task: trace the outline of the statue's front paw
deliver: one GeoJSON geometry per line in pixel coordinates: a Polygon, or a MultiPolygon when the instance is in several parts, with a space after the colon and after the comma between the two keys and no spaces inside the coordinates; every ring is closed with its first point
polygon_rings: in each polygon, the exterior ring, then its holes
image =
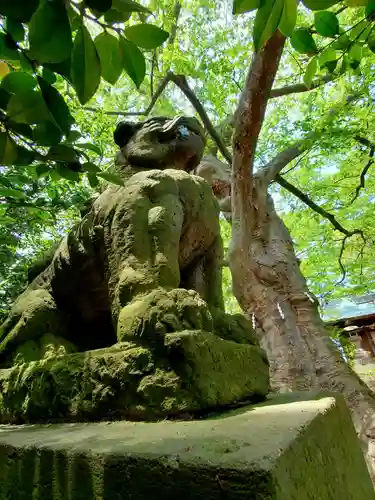
{"type": "Polygon", "coordinates": [[[211,314],[205,301],[200,297],[198,293],[192,290],[178,289],[167,291],[163,289],[158,289],[146,295],[140,296],[121,310],[118,321],[117,335],[118,341],[124,341],[129,339],[129,337],[137,337],[149,341],[156,340],[168,333],[186,330],[201,330],[212,331],[213,326],[211,314]]]}

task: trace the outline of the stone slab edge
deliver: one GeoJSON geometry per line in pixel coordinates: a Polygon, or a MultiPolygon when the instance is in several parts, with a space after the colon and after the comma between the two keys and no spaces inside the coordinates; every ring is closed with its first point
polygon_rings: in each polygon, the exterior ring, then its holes
{"type": "Polygon", "coordinates": [[[168,421],[153,423],[112,422],[13,426],[0,425],[0,499],[66,500],[167,499],[189,499],[320,500],[375,500],[375,494],[346,405],[340,396],[315,395],[309,400],[302,401],[299,394],[293,402],[293,396],[275,398],[265,404],[243,408],[204,420],[177,422],[168,421]]]}

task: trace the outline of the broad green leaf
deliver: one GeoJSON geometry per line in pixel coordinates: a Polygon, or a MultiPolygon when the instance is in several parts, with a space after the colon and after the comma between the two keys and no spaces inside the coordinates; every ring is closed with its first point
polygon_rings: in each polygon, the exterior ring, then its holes
{"type": "Polygon", "coordinates": [[[123,66],[126,72],[133,81],[138,89],[143,81],[145,77],[146,71],[146,66],[145,59],[143,54],[137,46],[120,36],[120,46],[123,66]]]}
{"type": "Polygon", "coordinates": [[[56,81],[56,75],[49,69],[45,67],[43,67],[42,76],[43,80],[50,84],[54,84],[56,81]]]}
{"type": "Polygon", "coordinates": [[[4,61],[0,61],[0,78],[2,78],[9,73],[10,70],[8,64],[4,61]]]}
{"type": "Polygon", "coordinates": [[[152,13],[151,12],[148,8],[142,5],[137,2],[130,0],[112,0],[112,7],[117,10],[123,12],[138,12],[148,14],[152,13]]]}
{"type": "Polygon", "coordinates": [[[317,32],[321,35],[327,37],[334,37],[338,34],[339,30],[339,22],[336,16],[333,12],[325,11],[316,12],[314,16],[315,22],[315,27],[317,32]]]}
{"type": "Polygon", "coordinates": [[[318,62],[316,57],[313,57],[309,62],[306,67],[306,70],[303,79],[304,83],[309,89],[311,86],[312,81],[318,69],[318,62]]]}
{"type": "Polygon", "coordinates": [[[28,58],[23,52],[19,52],[19,58],[21,69],[26,72],[33,73],[34,73],[34,68],[32,63],[28,58]]]}
{"type": "Polygon", "coordinates": [[[58,144],[62,138],[62,131],[52,122],[47,121],[39,124],[34,128],[33,133],[33,138],[35,142],[39,145],[44,146],[50,146],[58,144]]]}
{"type": "Polygon", "coordinates": [[[349,33],[349,36],[351,40],[356,42],[363,41],[367,40],[368,36],[372,30],[373,25],[366,20],[364,20],[358,24],[351,29],[349,33]]]}
{"type": "Polygon", "coordinates": [[[100,173],[100,168],[98,166],[91,162],[86,162],[82,164],[82,169],[91,174],[97,174],[99,171],[100,173]]]}
{"type": "Polygon", "coordinates": [[[266,0],[265,2],[257,11],[254,23],[253,34],[253,41],[256,52],[257,51],[262,48],[265,42],[271,37],[278,27],[281,19],[283,8],[283,0],[266,0]]]}
{"type": "Polygon", "coordinates": [[[331,62],[336,60],[337,59],[337,55],[336,51],[332,48],[329,47],[323,51],[319,57],[319,64],[321,67],[325,65],[327,62],[331,62]]]}
{"type": "Polygon", "coordinates": [[[14,41],[21,42],[24,40],[25,31],[23,26],[21,22],[17,20],[8,17],[6,23],[6,31],[10,34],[14,41]]]}
{"type": "Polygon", "coordinates": [[[0,132],[0,165],[12,165],[17,157],[17,147],[14,141],[9,136],[6,132],[0,132]]]}
{"type": "Polygon", "coordinates": [[[5,60],[14,61],[19,60],[20,56],[20,53],[19,53],[15,44],[11,37],[3,33],[0,33],[0,60],[5,60]]]}
{"type": "Polygon", "coordinates": [[[38,6],[40,0],[1,0],[0,5],[0,15],[9,16],[10,18],[24,22],[28,22],[38,6]]]}
{"type": "Polygon", "coordinates": [[[374,53],[375,53],[375,36],[373,36],[369,38],[368,42],[368,46],[370,50],[374,53]]]}
{"type": "Polygon", "coordinates": [[[317,47],[313,38],[310,32],[307,28],[300,28],[295,30],[292,36],[290,41],[292,46],[297,52],[309,54],[314,54],[318,52],[317,47]]]}
{"type": "Polygon", "coordinates": [[[52,116],[56,123],[60,128],[65,135],[69,133],[71,126],[74,122],[74,120],[70,113],[69,109],[65,101],[61,95],[53,86],[48,83],[42,78],[38,76],[38,82],[45,102],[52,116]]]}
{"type": "Polygon", "coordinates": [[[131,16],[131,12],[121,12],[115,9],[110,9],[104,14],[104,18],[105,22],[110,24],[120,22],[126,22],[131,16]]]}
{"type": "Polygon", "coordinates": [[[113,85],[116,83],[122,72],[122,61],[118,39],[112,35],[105,31],[104,31],[95,38],[94,42],[99,56],[101,69],[101,75],[104,80],[113,85]]]}
{"type": "Polygon", "coordinates": [[[325,10],[340,2],[342,0],[302,0],[303,4],[308,8],[311,10],[316,11],[321,10],[325,10]]]}
{"type": "Polygon", "coordinates": [[[283,35],[287,37],[291,37],[294,31],[295,26],[297,17],[297,0],[284,0],[283,10],[280,22],[278,27],[280,31],[283,35]]]}
{"type": "Polygon", "coordinates": [[[17,123],[36,124],[44,121],[51,120],[51,116],[40,91],[28,91],[20,94],[12,95],[8,103],[7,110],[8,116],[17,123]]]}
{"type": "Polygon", "coordinates": [[[358,44],[354,43],[355,44],[352,44],[348,52],[348,54],[349,60],[354,61],[360,61],[362,57],[362,46],[358,44]]]}
{"type": "Polygon", "coordinates": [[[347,34],[343,33],[345,34],[341,34],[338,39],[334,42],[332,44],[332,48],[336,49],[337,50],[343,50],[347,49],[351,42],[347,34]]]}
{"type": "Polygon", "coordinates": [[[72,34],[69,19],[64,4],[58,1],[53,2],[42,2],[30,21],[29,28],[29,33],[30,53],[33,58],[43,63],[59,63],[70,57],[72,46],[72,34]]]}
{"type": "Polygon", "coordinates": [[[112,4],[112,0],[84,0],[85,5],[91,9],[98,11],[99,13],[103,13],[110,9],[112,4]]]}
{"type": "Polygon", "coordinates": [[[99,182],[99,181],[95,174],[87,174],[87,176],[89,183],[92,188],[96,188],[98,186],[99,182]]]}
{"type": "Polygon", "coordinates": [[[71,69],[72,81],[80,102],[83,106],[95,94],[100,82],[101,70],[99,57],[93,41],[86,27],[82,26],[77,32],[74,42],[72,54],[72,60],[71,69]]]}
{"type": "Polygon", "coordinates": [[[353,7],[357,8],[358,7],[367,5],[368,1],[369,0],[345,0],[344,3],[349,7],[353,7]]]}
{"type": "Polygon", "coordinates": [[[36,79],[28,73],[23,72],[15,72],[9,73],[2,79],[1,83],[0,88],[12,94],[18,94],[32,91],[36,87],[37,83],[36,79]]]}
{"type": "Polygon", "coordinates": [[[162,45],[169,37],[169,33],[162,29],[154,25],[143,23],[130,26],[125,29],[124,33],[127,39],[132,42],[136,45],[143,48],[148,49],[154,49],[162,45]]]}
{"type": "Polygon", "coordinates": [[[89,143],[76,143],[75,146],[76,147],[80,149],[90,150],[100,156],[102,155],[102,153],[101,149],[97,146],[93,144],[89,143]]]}
{"type": "Polygon", "coordinates": [[[261,3],[261,0],[234,0],[233,7],[233,14],[239,14],[249,12],[256,9],[260,7],[261,3]]]}
{"type": "Polygon", "coordinates": [[[121,180],[121,177],[115,174],[107,172],[101,172],[96,174],[97,176],[102,178],[114,184],[122,186],[124,185],[124,182],[122,178],[121,180]]]}
{"type": "Polygon", "coordinates": [[[57,164],[55,168],[56,171],[59,176],[66,179],[74,182],[78,182],[80,178],[79,173],[63,165],[57,164]]]}
{"type": "Polygon", "coordinates": [[[54,161],[61,162],[66,162],[73,163],[77,161],[77,155],[75,151],[72,147],[63,144],[59,144],[51,147],[48,152],[48,158],[54,161]]]}

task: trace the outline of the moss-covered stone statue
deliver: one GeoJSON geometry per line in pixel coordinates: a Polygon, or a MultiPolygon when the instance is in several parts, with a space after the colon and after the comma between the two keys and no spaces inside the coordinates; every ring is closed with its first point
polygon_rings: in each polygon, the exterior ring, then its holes
{"type": "Polygon", "coordinates": [[[248,321],[240,315],[232,316],[224,314],[221,280],[222,244],[220,234],[218,206],[210,186],[202,178],[189,173],[198,165],[205,147],[201,127],[195,119],[180,117],[175,119],[152,118],[140,124],[119,123],[113,137],[120,149],[116,168],[124,180],[124,187],[111,185],[95,200],[90,210],[60,244],[47,268],[38,275],[14,304],[9,316],[0,329],[0,422],[32,422],[60,420],[89,420],[113,418],[152,419],[173,415],[189,414],[245,400],[252,401],[262,399],[268,393],[268,364],[264,353],[259,347],[248,321]]]}

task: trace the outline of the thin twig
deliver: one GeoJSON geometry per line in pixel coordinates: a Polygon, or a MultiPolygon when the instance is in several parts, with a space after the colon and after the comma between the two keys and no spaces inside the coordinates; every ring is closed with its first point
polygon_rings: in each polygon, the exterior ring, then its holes
{"type": "Polygon", "coordinates": [[[359,136],[356,136],[355,139],[362,144],[366,146],[370,147],[369,159],[365,166],[362,170],[360,176],[360,182],[356,189],[355,195],[354,196],[350,202],[349,205],[353,204],[353,202],[358,198],[361,188],[362,190],[365,186],[365,178],[368,171],[372,164],[374,163],[375,145],[370,143],[368,140],[359,136]]]}

